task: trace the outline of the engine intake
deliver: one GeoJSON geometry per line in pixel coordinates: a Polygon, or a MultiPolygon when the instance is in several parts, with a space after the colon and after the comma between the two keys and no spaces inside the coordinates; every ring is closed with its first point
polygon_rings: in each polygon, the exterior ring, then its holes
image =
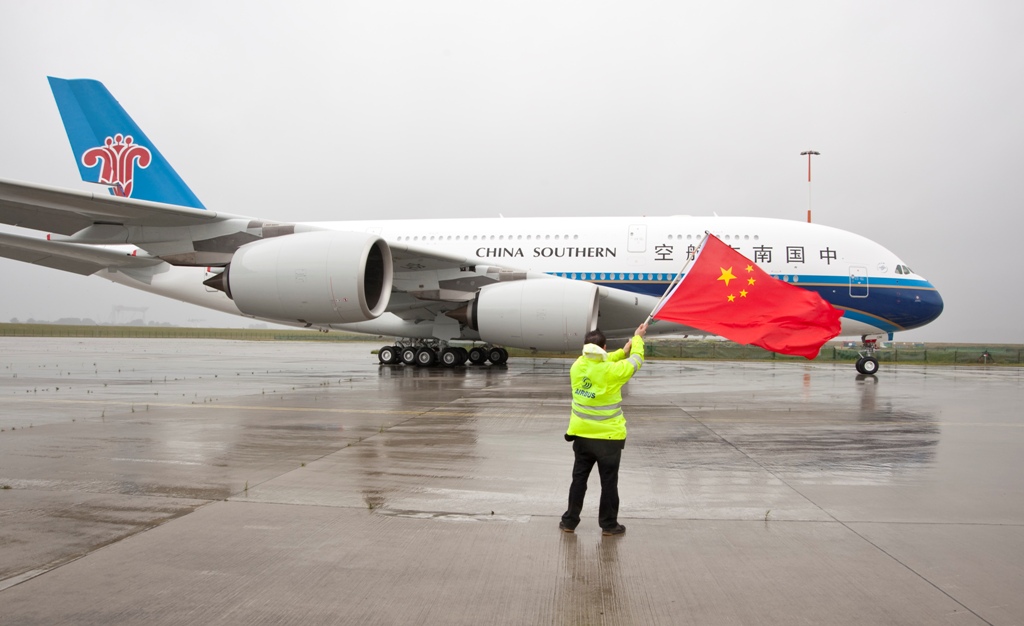
{"type": "Polygon", "coordinates": [[[260,240],[240,247],[223,273],[207,281],[208,285],[223,291],[231,298],[242,313],[265,319],[295,321],[311,324],[360,322],[376,318],[386,310],[391,294],[393,270],[390,248],[383,239],[366,233],[319,231],[260,240]]]}
{"type": "Polygon", "coordinates": [[[540,279],[498,283],[482,287],[468,307],[467,320],[471,328],[478,331],[482,340],[503,345],[541,350],[562,351],[574,350],[582,347],[586,333],[597,328],[599,287],[587,282],[550,279],[540,279]]]}

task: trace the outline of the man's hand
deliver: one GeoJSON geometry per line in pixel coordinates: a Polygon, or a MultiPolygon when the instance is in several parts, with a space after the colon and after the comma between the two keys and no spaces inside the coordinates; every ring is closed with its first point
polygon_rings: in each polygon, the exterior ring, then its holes
{"type": "MultiPolygon", "coordinates": [[[[633,335],[643,338],[645,335],[647,330],[648,324],[645,322],[638,327],[633,335]]],[[[626,341],[626,343],[623,349],[627,358],[630,355],[632,343],[632,339],[626,341]]]]}

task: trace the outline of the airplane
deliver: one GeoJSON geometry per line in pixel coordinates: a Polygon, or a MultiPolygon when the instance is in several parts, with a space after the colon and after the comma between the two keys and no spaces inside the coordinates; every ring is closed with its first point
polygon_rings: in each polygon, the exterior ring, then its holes
{"type": "MultiPolygon", "coordinates": [[[[586,332],[600,326],[609,338],[627,337],[644,321],[708,232],[715,234],[774,277],[815,292],[843,312],[841,336],[860,336],[862,349],[855,369],[870,376],[878,371],[877,339],[930,323],[942,313],[943,302],[935,287],[885,247],[860,235],[819,224],[767,218],[694,216],[557,217],[450,219],[369,219],[328,222],[285,222],[216,211],[206,208],[136,123],[98,80],[48,78],[83,181],[106,187],[98,192],[75,191],[0,179],[0,223],[48,233],[45,238],[0,232],[0,256],[109,281],[208,308],[277,324],[395,337],[377,352],[380,365],[453,366],[507,362],[509,347],[550,351],[579,350],[586,332]]],[[[699,329],[658,321],[649,328],[648,335],[707,335],[699,329]]]]}

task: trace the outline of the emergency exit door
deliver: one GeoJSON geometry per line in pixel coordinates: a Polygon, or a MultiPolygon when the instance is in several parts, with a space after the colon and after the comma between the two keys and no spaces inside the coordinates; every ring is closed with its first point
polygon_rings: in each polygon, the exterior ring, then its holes
{"type": "Polygon", "coordinates": [[[631,253],[642,253],[646,251],[647,231],[646,225],[639,224],[637,225],[630,225],[628,235],[627,251],[631,253]]]}
{"type": "Polygon", "coordinates": [[[863,266],[850,266],[850,296],[854,298],[868,298],[869,288],[867,268],[863,266]]]}

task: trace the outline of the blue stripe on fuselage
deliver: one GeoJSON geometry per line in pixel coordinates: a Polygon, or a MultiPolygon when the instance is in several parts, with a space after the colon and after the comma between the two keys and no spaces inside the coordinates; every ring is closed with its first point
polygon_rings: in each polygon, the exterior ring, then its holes
{"type": "MultiPolygon", "coordinates": [[[[832,305],[843,310],[845,317],[875,326],[887,332],[912,329],[922,326],[936,319],[943,310],[943,302],[935,287],[925,280],[904,278],[889,278],[869,277],[869,285],[856,287],[857,291],[866,290],[866,297],[853,297],[849,278],[845,276],[840,278],[820,275],[773,275],[788,283],[817,293],[832,305]]],[[[559,277],[592,282],[596,284],[638,294],[660,297],[665,293],[675,275],[670,274],[644,273],[641,279],[637,273],[631,281],[628,273],[557,273],[551,273],[559,277]]]]}

